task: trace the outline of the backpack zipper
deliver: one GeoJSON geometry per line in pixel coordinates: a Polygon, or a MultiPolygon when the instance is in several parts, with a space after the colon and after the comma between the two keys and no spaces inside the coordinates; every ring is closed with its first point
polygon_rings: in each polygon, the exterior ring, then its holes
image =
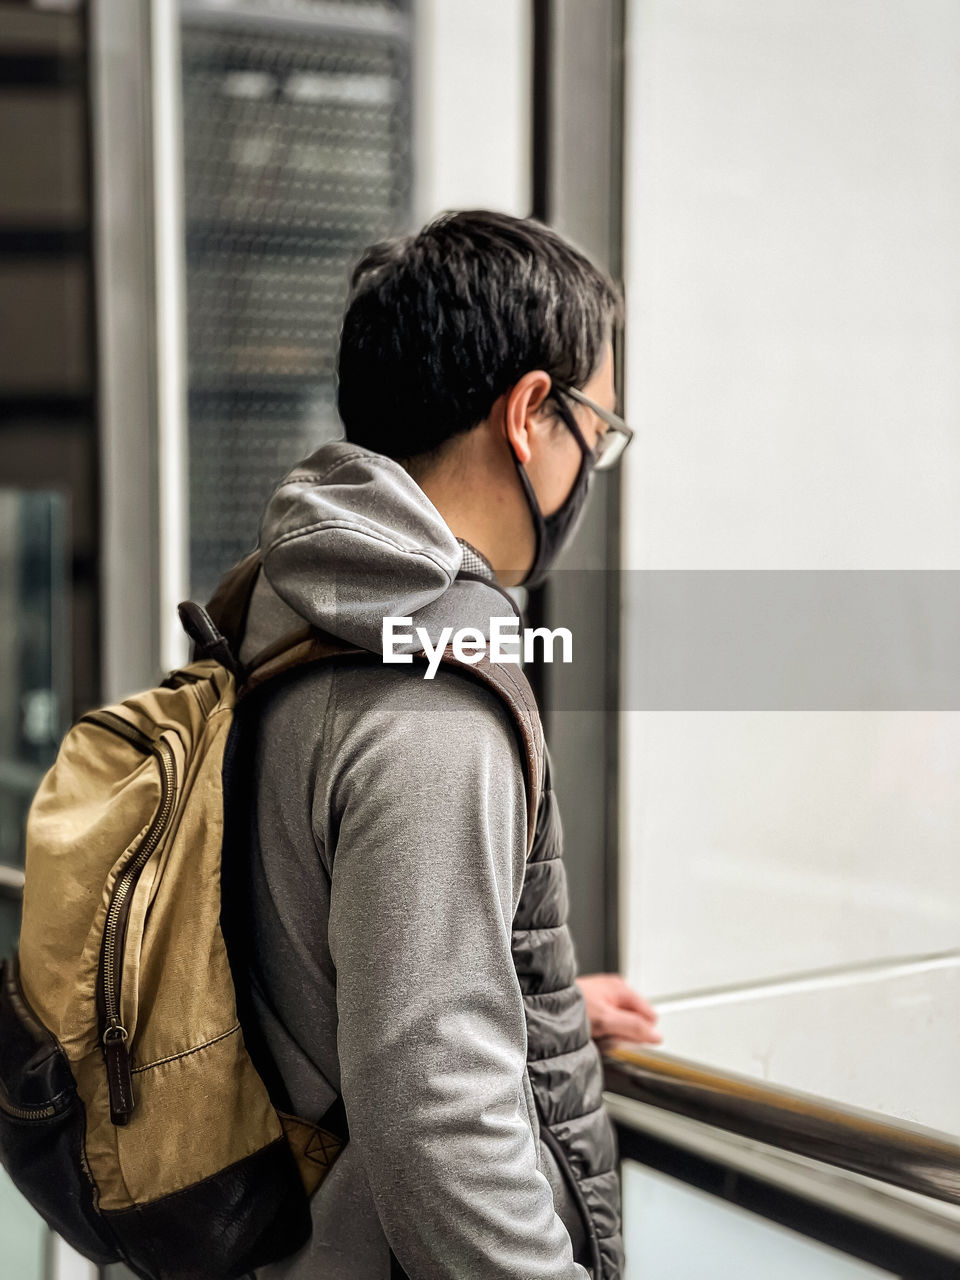
{"type": "Polygon", "coordinates": [[[50,1118],[58,1114],[58,1108],[51,1104],[39,1104],[26,1107],[12,1103],[0,1092],[0,1111],[22,1120],[40,1120],[50,1118]]]}
{"type": "Polygon", "coordinates": [[[100,963],[100,992],[102,1003],[102,1040],[105,1056],[112,1123],[124,1126],[135,1108],[128,1032],[120,1020],[120,995],[125,927],[133,893],[142,871],[160,843],[175,802],[177,787],[175,759],[170,745],[162,738],[154,739],[106,709],[88,713],[81,718],[117,734],[142,750],[156,755],[160,766],[161,798],[155,815],[139,847],[115,884],[105,920],[100,963]]]}
{"type": "MultiPolygon", "coordinates": [[[[0,980],[4,988],[4,994],[20,1026],[24,1028],[37,1045],[38,1049],[46,1045],[49,1050],[62,1057],[62,1048],[47,1027],[41,1022],[27,1000],[20,983],[18,958],[16,954],[11,959],[4,962],[0,969],[0,980]]],[[[72,1090],[64,1089],[45,1102],[29,1103],[17,1103],[12,1100],[5,1084],[0,1080],[0,1111],[21,1121],[41,1121],[60,1115],[69,1109],[75,1096],[72,1090]]],[[[35,1054],[30,1059],[31,1064],[37,1066],[35,1054]]]]}

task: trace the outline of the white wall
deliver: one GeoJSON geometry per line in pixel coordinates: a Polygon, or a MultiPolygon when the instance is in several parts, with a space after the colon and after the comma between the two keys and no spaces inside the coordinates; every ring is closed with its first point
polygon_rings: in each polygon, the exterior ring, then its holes
{"type": "Polygon", "coordinates": [[[646,430],[629,533],[633,564],[665,568],[960,568],[960,480],[956,431],[960,407],[960,234],[960,78],[960,8],[949,0],[633,0],[629,6],[629,173],[627,195],[630,403],[646,430]]]}
{"type": "MultiPolygon", "coordinates": [[[[949,0],[631,0],[629,7],[626,215],[627,411],[641,438],[625,458],[625,564],[636,570],[960,569],[960,6],[949,0]]],[[[960,971],[960,715],[955,711],[632,711],[624,716],[625,852],[622,890],[624,963],[632,980],[653,995],[670,993],[664,1047],[883,1109],[960,1128],[949,1082],[960,1062],[953,1000],[960,971]]],[[[626,629],[644,625],[636,606],[623,618],[626,629]]]]}
{"type": "Polygon", "coordinates": [[[521,216],[530,214],[530,133],[532,6],[525,0],[416,0],[415,92],[416,138],[414,207],[418,225],[445,209],[488,208],[521,216]]]}

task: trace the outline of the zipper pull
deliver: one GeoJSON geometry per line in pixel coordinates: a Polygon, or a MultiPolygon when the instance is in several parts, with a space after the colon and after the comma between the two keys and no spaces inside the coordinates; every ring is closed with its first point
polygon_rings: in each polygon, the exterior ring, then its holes
{"type": "Polygon", "coordinates": [[[135,1106],[130,1056],[126,1046],[128,1035],[125,1028],[114,1020],[103,1035],[110,1104],[111,1120],[114,1125],[122,1126],[127,1124],[135,1106]]]}

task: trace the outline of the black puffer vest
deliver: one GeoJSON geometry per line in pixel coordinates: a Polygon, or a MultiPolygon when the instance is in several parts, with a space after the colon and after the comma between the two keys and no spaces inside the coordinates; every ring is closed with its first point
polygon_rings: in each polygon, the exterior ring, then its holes
{"type": "Polygon", "coordinates": [[[595,1280],[619,1280],[623,1264],[620,1228],[620,1193],[617,1154],[613,1130],[602,1104],[603,1079],[599,1053],[591,1038],[583,996],[575,982],[576,964],[572,940],[567,925],[568,901],[566,875],[562,857],[562,830],[547,760],[534,840],[514,921],[512,941],[513,957],[524,1000],[528,1033],[528,1068],[541,1125],[541,1142],[548,1145],[565,1175],[584,1222],[588,1255],[577,1259],[592,1269],[595,1280]]]}

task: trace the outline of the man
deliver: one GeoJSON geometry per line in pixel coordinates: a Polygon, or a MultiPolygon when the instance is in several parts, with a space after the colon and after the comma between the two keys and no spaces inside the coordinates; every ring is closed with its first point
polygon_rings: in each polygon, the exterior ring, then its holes
{"type": "MultiPolygon", "coordinates": [[[[555,804],[548,779],[529,850],[524,762],[510,711],[497,692],[446,666],[426,681],[419,666],[342,660],[303,669],[273,690],[258,719],[249,815],[252,996],[257,1020],[293,1111],[317,1121],[342,1094],[350,1140],[312,1202],[313,1237],[300,1253],[257,1274],[294,1280],[576,1280],[615,1280],[621,1269],[617,1168],[594,1039],[658,1040],[653,1010],[614,974],[576,979],[555,804]]],[[[436,637],[448,626],[481,631],[514,607],[504,588],[539,581],[575,523],[597,461],[623,447],[629,430],[616,419],[612,338],[619,303],[613,283],[559,236],[536,223],[478,211],[444,216],[414,236],[371,248],[356,267],[339,356],[339,405],[347,440],[322,446],[285,479],[266,506],[260,530],[261,570],[247,616],[242,662],[307,623],[368,654],[380,654],[385,617],[402,617],[436,637]]]]}

